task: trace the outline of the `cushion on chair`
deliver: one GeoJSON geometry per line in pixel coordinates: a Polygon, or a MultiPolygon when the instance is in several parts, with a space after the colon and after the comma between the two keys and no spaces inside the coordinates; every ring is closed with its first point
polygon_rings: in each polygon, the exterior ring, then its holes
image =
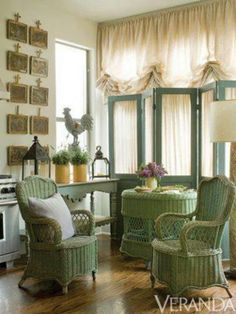
{"type": "Polygon", "coordinates": [[[76,248],[84,246],[89,245],[97,240],[96,236],[76,236],[65,240],[61,242],[60,247],[60,248],[67,249],[76,248]]]}
{"type": "Polygon", "coordinates": [[[62,240],[68,239],[74,235],[74,229],[71,215],[69,210],[63,199],[59,193],[55,193],[50,197],[45,199],[41,199],[33,197],[29,197],[28,199],[29,203],[29,206],[32,211],[36,216],[50,218],[54,219],[58,222],[61,227],[62,235],[62,240]]]}
{"type": "MultiPolygon", "coordinates": [[[[168,240],[162,241],[155,239],[152,242],[152,246],[154,250],[164,253],[169,254],[178,255],[179,252],[180,256],[182,251],[181,245],[179,240],[168,240]]],[[[202,241],[194,240],[187,240],[188,247],[191,247],[190,253],[194,254],[198,253],[198,254],[202,253],[204,255],[211,255],[211,251],[208,244],[202,241]]]]}

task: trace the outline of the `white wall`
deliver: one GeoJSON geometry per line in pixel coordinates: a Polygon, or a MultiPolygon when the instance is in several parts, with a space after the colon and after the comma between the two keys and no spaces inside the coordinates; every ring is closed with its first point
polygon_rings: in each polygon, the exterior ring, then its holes
{"type": "MultiPolygon", "coordinates": [[[[34,26],[35,21],[39,19],[42,23],[42,28],[48,31],[49,38],[48,49],[43,52],[42,57],[49,59],[49,77],[43,80],[42,86],[49,87],[49,103],[48,107],[41,107],[41,115],[49,117],[50,125],[49,135],[40,135],[39,138],[41,144],[45,145],[49,144],[55,147],[55,107],[56,103],[55,90],[55,40],[58,39],[85,47],[90,50],[90,77],[91,81],[90,104],[92,114],[94,113],[95,95],[95,54],[97,26],[95,22],[83,19],[65,12],[58,7],[53,7],[49,1],[43,3],[39,0],[0,0],[0,77],[4,83],[12,82],[17,73],[6,70],[6,54],[8,50],[14,51],[14,45],[16,42],[6,38],[6,23],[7,19],[14,19],[14,13],[19,12],[22,17],[20,21],[30,26],[34,26]]],[[[11,173],[20,178],[21,167],[7,167],[7,146],[12,145],[22,145],[31,146],[33,135],[15,135],[7,134],[6,127],[6,116],[10,113],[15,113],[16,103],[5,102],[0,102],[0,174],[5,173],[11,173]]],[[[37,115],[39,106],[27,104],[19,104],[20,108],[20,113],[28,115],[37,115]]],[[[21,82],[30,85],[36,85],[35,81],[37,77],[32,76],[29,74],[21,74],[21,82]]],[[[37,48],[27,44],[19,43],[22,47],[21,52],[29,55],[34,55],[37,48]]],[[[95,140],[92,135],[92,146],[95,146],[95,140]]],[[[69,103],[64,105],[69,107],[69,103]]]]}

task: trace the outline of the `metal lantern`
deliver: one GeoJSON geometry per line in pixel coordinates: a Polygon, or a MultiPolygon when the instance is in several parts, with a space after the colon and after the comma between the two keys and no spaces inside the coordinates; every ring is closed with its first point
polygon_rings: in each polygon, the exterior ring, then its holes
{"type": "Polygon", "coordinates": [[[101,146],[97,146],[96,149],[95,157],[92,163],[92,179],[97,178],[110,178],[110,164],[109,160],[105,157],[103,157],[103,154],[101,150],[101,146]]]}
{"type": "Polygon", "coordinates": [[[45,163],[48,162],[49,174],[49,179],[51,175],[51,160],[45,148],[41,146],[38,140],[38,136],[34,136],[33,144],[29,149],[24,156],[22,160],[22,180],[24,179],[24,175],[25,161],[33,161],[34,163],[34,174],[37,175],[39,174],[39,165],[42,161],[43,162],[45,163]]]}

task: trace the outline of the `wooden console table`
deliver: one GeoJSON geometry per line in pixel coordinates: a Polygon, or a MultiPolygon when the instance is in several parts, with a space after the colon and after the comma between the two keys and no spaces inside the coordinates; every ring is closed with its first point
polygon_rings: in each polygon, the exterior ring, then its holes
{"type": "Polygon", "coordinates": [[[93,214],[95,214],[94,194],[97,190],[99,192],[110,193],[110,216],[103,217],[95,215],[96,226],[101,226],[107,224],[111,224],[111,237],[115,239],[117,238],[117,228],[116,224],[117,216],[117,185],[118,179],[109,179],[107,180],[95,180],[86,182],[82,182],[65,184],[58,184],[58,192],[64,196],[69,196],[69,198],[78,201],[82,199],[86,194],[90,194],[90,209],[93,214]]]}
{"type": "Polygon", "coordinates": [[[143,258],[145,260],[150,261],[152,257],[152,251],[151,242],[156,236],[154,227],[155,225],[155,219],[161,214],[166,212],[185,213],[189,213],[195,210],[197,194],[195,191],[188,191],[177,194],[168,194],[152,192],[153,193],[138,193],[133,190],[125,190],[122,194],[122,212],[124,224],[124,232],[120,249],[122,253],[135,257],[143,258]]]}

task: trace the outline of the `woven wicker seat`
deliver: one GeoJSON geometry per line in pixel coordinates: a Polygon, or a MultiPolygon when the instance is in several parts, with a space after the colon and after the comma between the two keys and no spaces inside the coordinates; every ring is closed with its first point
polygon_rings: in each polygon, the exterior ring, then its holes
{"type": "MultiPolygon", "coordinates": [[[[157,249],[159,251],[164,253],[175,254],[177,253],[181,255],[181,252],[184,256],[184,253],[182,249],[181,242],[178,240],[172,240],[160,241],[156,239],[152,241],[152,245],[153,249],[157,249]]],[[[202,241],[194,240],[188,240],[188,245],[196,248],[197,250],[195,251],[198,256],[199,252],[200,254],[207,255],[212,255],[215,250],[213,251],[210,250],[209,244],[206,243],[202,241]]],[[[193,255],[194,253],[190,254],[193,255]]]]}
{"type": "Polygon", "coordinates": [[[57,192],[57,185],[50,179],[46,179],[39,176],[32,176],[17,184],[16,189],[17,198],[22,216],[26,224],[26,227],[29,238],[29,256],[28,263],[18,287],[22,287],[23,282],[29,277],[32,277],[43,280],[56,280],[63,288],[63,292],[67,293],[69,283],[77,276],[92,273],[94,281],[95,279],[95,273],[97,269],[97,240],[94,234],[94,218],[92,214],[85,210],[75,210],[71,212],[72,218],[76,231],[76,235],[66,240],[62,240],[62,235],[60,225],[54,219],[33,216],[28,203],[28,197],[35,197],[45,199],[57,192]]]}
{"type": "Polygon", "coordinates": [[[163,283],[167,284],[172,295],[177,296],[181,295],[186,289],[203,289],[214,286],[219,286],[225,288],[230,296],[231,296],[223,270],[221,257],[222,253],[220,246],[224,226],[229,217],[231,209],[235,206],[235,187],[225,176],[217,176],[211,179],[206,179],[202,181],[199,187],[196,210],[191,214],[186,215],[182,214],[166,213],[159,216],[156,221],[156,228],[157,238],[152,241],[153,255],[151,273],[152,286],[154,286],[156,280],[163,283]]]}

